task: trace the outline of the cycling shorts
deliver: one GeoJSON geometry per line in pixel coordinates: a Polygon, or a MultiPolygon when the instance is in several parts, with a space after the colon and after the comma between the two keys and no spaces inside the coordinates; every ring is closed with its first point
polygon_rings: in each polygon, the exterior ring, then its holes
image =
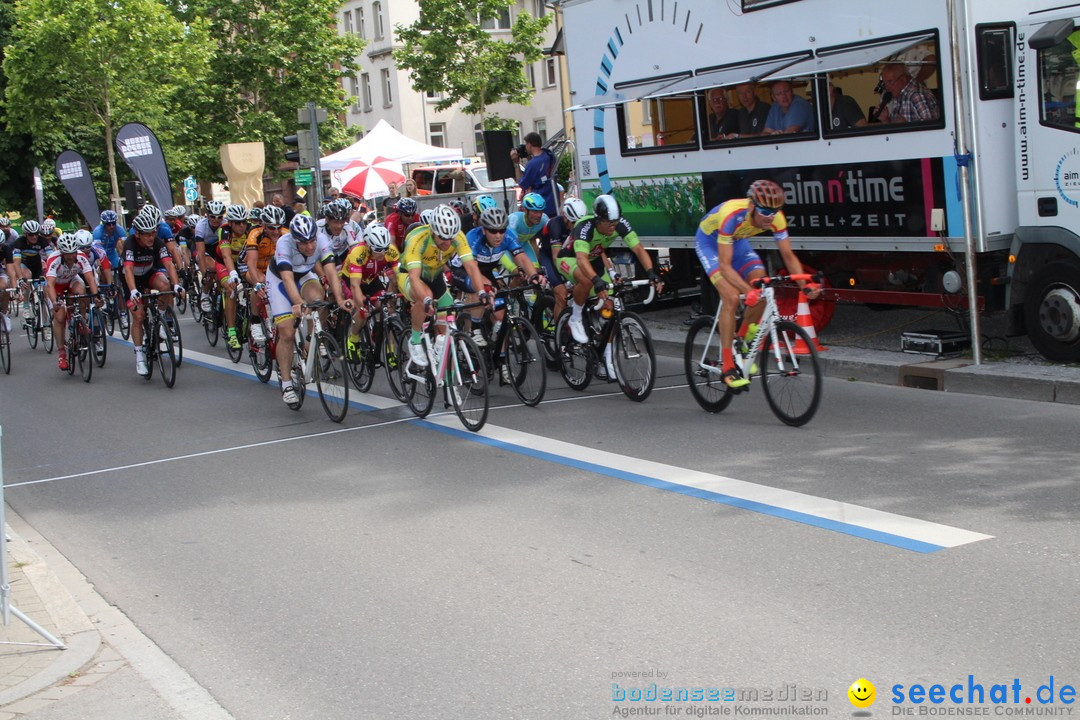
{"type": "MultiPolygon", "coordinates": [[[[292,311],[292,302],[281,278],[271,273],[267,275],[267,281],[269,288],[269,297],[271,313],[275,323],[280,323],[294,318],[292,311]]],[[[296,285],[302,296],[304,287],[308,282],[320,283],[319,277],[313,270],[302,274],[294,276],[296,285]]]]}
{"type": "MultiPolygon", "coordinates": [[[[736,238],[733,243],[732,267],[745,279],[756,269],[764,270],[764,264],[746,238],[736,238]]],[[[711,277],[719,272],[720,266],[718,255],[718,243],[715,237],[705,234],[699,229],[696,236],[696,252],[707,276],[711,277]]]]}

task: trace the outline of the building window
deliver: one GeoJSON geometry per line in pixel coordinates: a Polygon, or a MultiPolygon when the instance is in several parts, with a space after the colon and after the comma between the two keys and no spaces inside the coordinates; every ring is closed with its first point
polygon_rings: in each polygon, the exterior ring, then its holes
{"type": "Polygon", "coordinates": [[[359,97],[359,83],[358,79],[355,75],[349,76],[350,90],[350,95],[353,100],[354,104],[358,103],[359,97]]]}
{"type": "Polygon", "coordinates": [[[384,28],[381,2],[375,1],[372,6],[372,11],[374,27],[373,29],[374,39],[378,40],[384,38],[384,28]]]}
{"type": "Polygon", "coordinates": [[[362,95],[362,100],[363,110],[368,113],[372,108],[372,91],[369,73],[362,73],[361,77],[362,95]]]}
{"type": "Polygon", "coordinates": [[[546,119],[535,119],[533,129],[540,137],[542,143],[546,143],[548,138],[546,124],[546,119]]]}
{"type": "Polygon", "coordinates": [[[556,58],[547,58],[544,62],[544,87],[547,88],[553,87],[556,85],[558,73],[557,66],[557,62],[556,58]]]}
{"type": "Polygon", "coordinates": [[[431,123],[429,126],[429,144],[438,147],[446,147],[446,123],[431,123]]]}
{"type": "Polygon", "coordinates": [[[536,88],[536,76],[534,64],[530,63],[525,66],[525,72],[530,89],[531,88],[535,90],[536,88]]]}
{"type": "Polygon", "coordinates": [[[380,71],[381,81],[383,92],[384,107],[388,107],[392,106],[393,101],[391,80],[389,69],[384,68],[380,71]]]}
{"type": "Polygon", "coordinates": [[[346,34],[353,34],[353,17],[352,12],[347,10],[343,12],[343,32],[346,34]]]}
{"type": "Polygon", "coordinates": [[[483,29],[490,30],[507,30],[511,29],[510,11],[508,7],[500,9],[498,16],[494,18],[484,18],[480,20],[480,24],[483,29]]]}
{"type": "Polygon", "coordinates": [[[543,17],[546,12],[546,0],[534,0],[534,15],[537,17],[543,17]]]}
{"type": "Polygon", "coordinates": [[[365,21],[364,8],[361,6],[356,8],[355,12],[356,26],[356,31],[361,39],[366,39],[365,21]]]}
{"type": "Polygon", "coordinates": [[[425,95],[428,102],[439,102],[442,98],[442,93],[439,91],[427,91],[425,95]]]}

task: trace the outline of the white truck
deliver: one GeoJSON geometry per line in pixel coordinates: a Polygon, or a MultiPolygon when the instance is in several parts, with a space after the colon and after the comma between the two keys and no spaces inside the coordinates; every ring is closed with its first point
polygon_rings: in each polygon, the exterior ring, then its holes
{"type": "MultiPolygon", "coordinates": [[[[647,247],[692,249],[698,221],[705,211],[728,199],[743,196],[751,180],[767,177],[781,184],[786,194],[785,210],[799,256],[826,275],[835,301],[970,308],[977,329],[977,308],[1009,311],[1012,330],[1027,333],[1047,359],[1080,362],[1080,4],[1049,0],[910,0],[901,4],[851,0],[564,0],[561,5],[583,195],[614,192],[647,247]],[[782,133],[761,135],[763,121],[782,133]]],[[[755,245],[767,251],[772,241],[759,236],[755,245]]]]}

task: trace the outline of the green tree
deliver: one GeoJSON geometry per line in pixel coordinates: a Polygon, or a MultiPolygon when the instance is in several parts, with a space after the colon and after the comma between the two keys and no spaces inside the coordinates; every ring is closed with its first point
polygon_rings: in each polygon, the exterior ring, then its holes
{"type": "Polygon", "coordinates": [[[203,80],[211,47],[204,22],[193,20],[180,23],[159,0],[17,0],[9,44],[5,48],[3,68],[7,83],[5,90],[5,115],[8,123],[32,135],[31,160],[38,160],[45,171],[63,147],[80,145],[88,133],[97,134],[108,169],[111,195],[120,196],[114,147],[114,131],[125,122],[137,120],[153,127],[166,146],[176,124],[169,109],[177,106],[187,91],[203,80]]]}
{"type": "Polygon", "coordinates": [[[410,26],[396,28],[401,47],[393,52],[397,66],[409,70],[413,88],[423,92],[442,92],[442,99],[435,107],[442,111],[463,102],[463,112],[482,116],[486,129],[504,129],[517,123],[486,113],[489,106],[501,101],[525,105],[531,101],[533,91],[524,72],[525,65],[539,60],[542,56],[543,33],[553,17],[550,13],[536,19],[525,12],[518,13],[509,40],[500,39],[486,30],[478,19],[497,18],[515,4],[514,0],[421,0],[419,19],[410,26]]]}
{"type": "Polygon", "coordinates": [[[337,116],[345,112],[346,101],[340,80],[358,70],[356,59],[364,45],[356,35],[339,36],[336,29],[336,13],[342,4],[337,0],[170,0],[178,17],[188,23],[204,18],[217,45],[211,56],[209,81],[188,96],[181,115],[189,120],[177,139],[188,151],[185,170],[205,179],[222,177],[218,147],[222,143],[263,141],[268,149],[268,169],[272,172],[284,161],[281,137],[297,130],[297,111],[310,101],[328,110],[329,122],[320,125],[320,138],[324,152],[342,147],[352,140],[337,116]]]}

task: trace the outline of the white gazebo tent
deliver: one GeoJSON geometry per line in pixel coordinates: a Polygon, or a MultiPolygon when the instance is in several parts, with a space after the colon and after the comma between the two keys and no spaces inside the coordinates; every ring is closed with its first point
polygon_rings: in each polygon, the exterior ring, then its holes
{"type": "Polygon", "coordinates": [[[380,120],[371,131],[351,146],[322,158],[320,162],[322,171],[330,171],[342,169],[355,159],[362,159],[370,160],[377,156],[398,160],[402,163],[432,162],[460,160],[464,157],[459,149],[443,148],[426,144],[407,137],[399,132],[384,120],[380,120]]]}

